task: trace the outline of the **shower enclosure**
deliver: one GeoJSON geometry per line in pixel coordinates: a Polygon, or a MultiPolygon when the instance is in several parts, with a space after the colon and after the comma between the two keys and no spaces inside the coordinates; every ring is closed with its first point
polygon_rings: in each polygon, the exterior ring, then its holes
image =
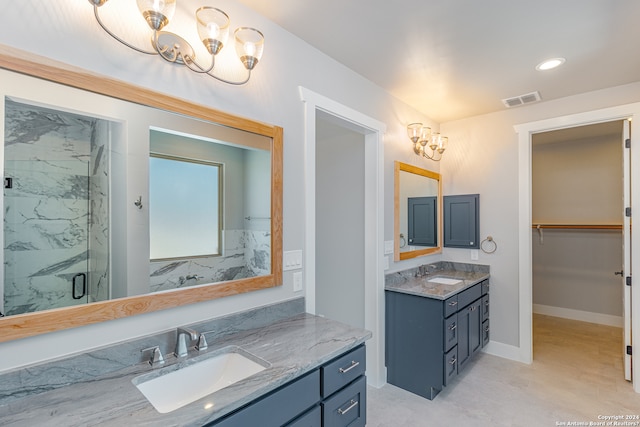
{"type": "Polygon", "coordinates": [[[105,300],[110,298],[109,225],[109,187],[110,177],[109,154],[110,121],[49,108],[6,97],[4,101],[4,186],[3,201],[4,223],[3,227],[4,245],[3,257],[4,279],[0,291],[0,313],[11,315],[105,300]]]}

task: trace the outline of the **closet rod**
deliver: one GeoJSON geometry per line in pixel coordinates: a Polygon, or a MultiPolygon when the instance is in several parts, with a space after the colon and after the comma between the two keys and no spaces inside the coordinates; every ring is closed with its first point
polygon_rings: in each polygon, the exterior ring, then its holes
{"type": "Polygon", "coordinates": [[[538,229],[536,228],[559,229],[595,229],[593,230],[601,229],[618,230],[622,230],[623,226],[622,224],[533,224],[531,228],[538,229]]]}

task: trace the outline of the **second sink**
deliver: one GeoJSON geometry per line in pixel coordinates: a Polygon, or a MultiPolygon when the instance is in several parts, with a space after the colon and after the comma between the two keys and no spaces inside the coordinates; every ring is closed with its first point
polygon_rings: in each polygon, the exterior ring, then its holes
{"type": "Polygon", "coordinates": [[[427,280],[427,282],[446,285],[456,285],[462,282],[462,280],[449,278],[445,277],[435,277],[427,280]]]}
{"type": "Polygon", "coordinates": [[[159,413],[167,413],[177,409],[262,371],[271,365],[269,363],[236,346],[230,346],[213,353],[187,360],[178,364],[136,377],[132,381],[159,413]]]}

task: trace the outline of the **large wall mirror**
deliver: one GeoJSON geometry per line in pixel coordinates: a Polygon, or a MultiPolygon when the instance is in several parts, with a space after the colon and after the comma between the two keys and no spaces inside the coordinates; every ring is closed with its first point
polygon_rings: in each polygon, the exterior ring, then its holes
{"type": "Polygon", "coordinates": [[[4,175],[3,212],[0,295],[0,342],[282,285],[282,128],[237,117],[76,69],[56,62],[0,46],[0,123],[4,137],[0,166],[4,175]]]}
{"type": "Polygon", "coordinates": [[[405,163],[394,161],[394,260],[398,261],[441,252],[442,230],[442,186],[440,174],[405,163]]]}

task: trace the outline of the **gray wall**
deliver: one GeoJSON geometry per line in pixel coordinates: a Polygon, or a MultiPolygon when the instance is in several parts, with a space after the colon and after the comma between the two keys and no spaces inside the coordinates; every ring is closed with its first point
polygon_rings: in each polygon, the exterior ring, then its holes
{"type": "Polygon", "coordinates": [[[364,136],[329,123],[318,118],[316,134],[316,313],[357,327],[364,327],[364,161],[364,136]]]}

